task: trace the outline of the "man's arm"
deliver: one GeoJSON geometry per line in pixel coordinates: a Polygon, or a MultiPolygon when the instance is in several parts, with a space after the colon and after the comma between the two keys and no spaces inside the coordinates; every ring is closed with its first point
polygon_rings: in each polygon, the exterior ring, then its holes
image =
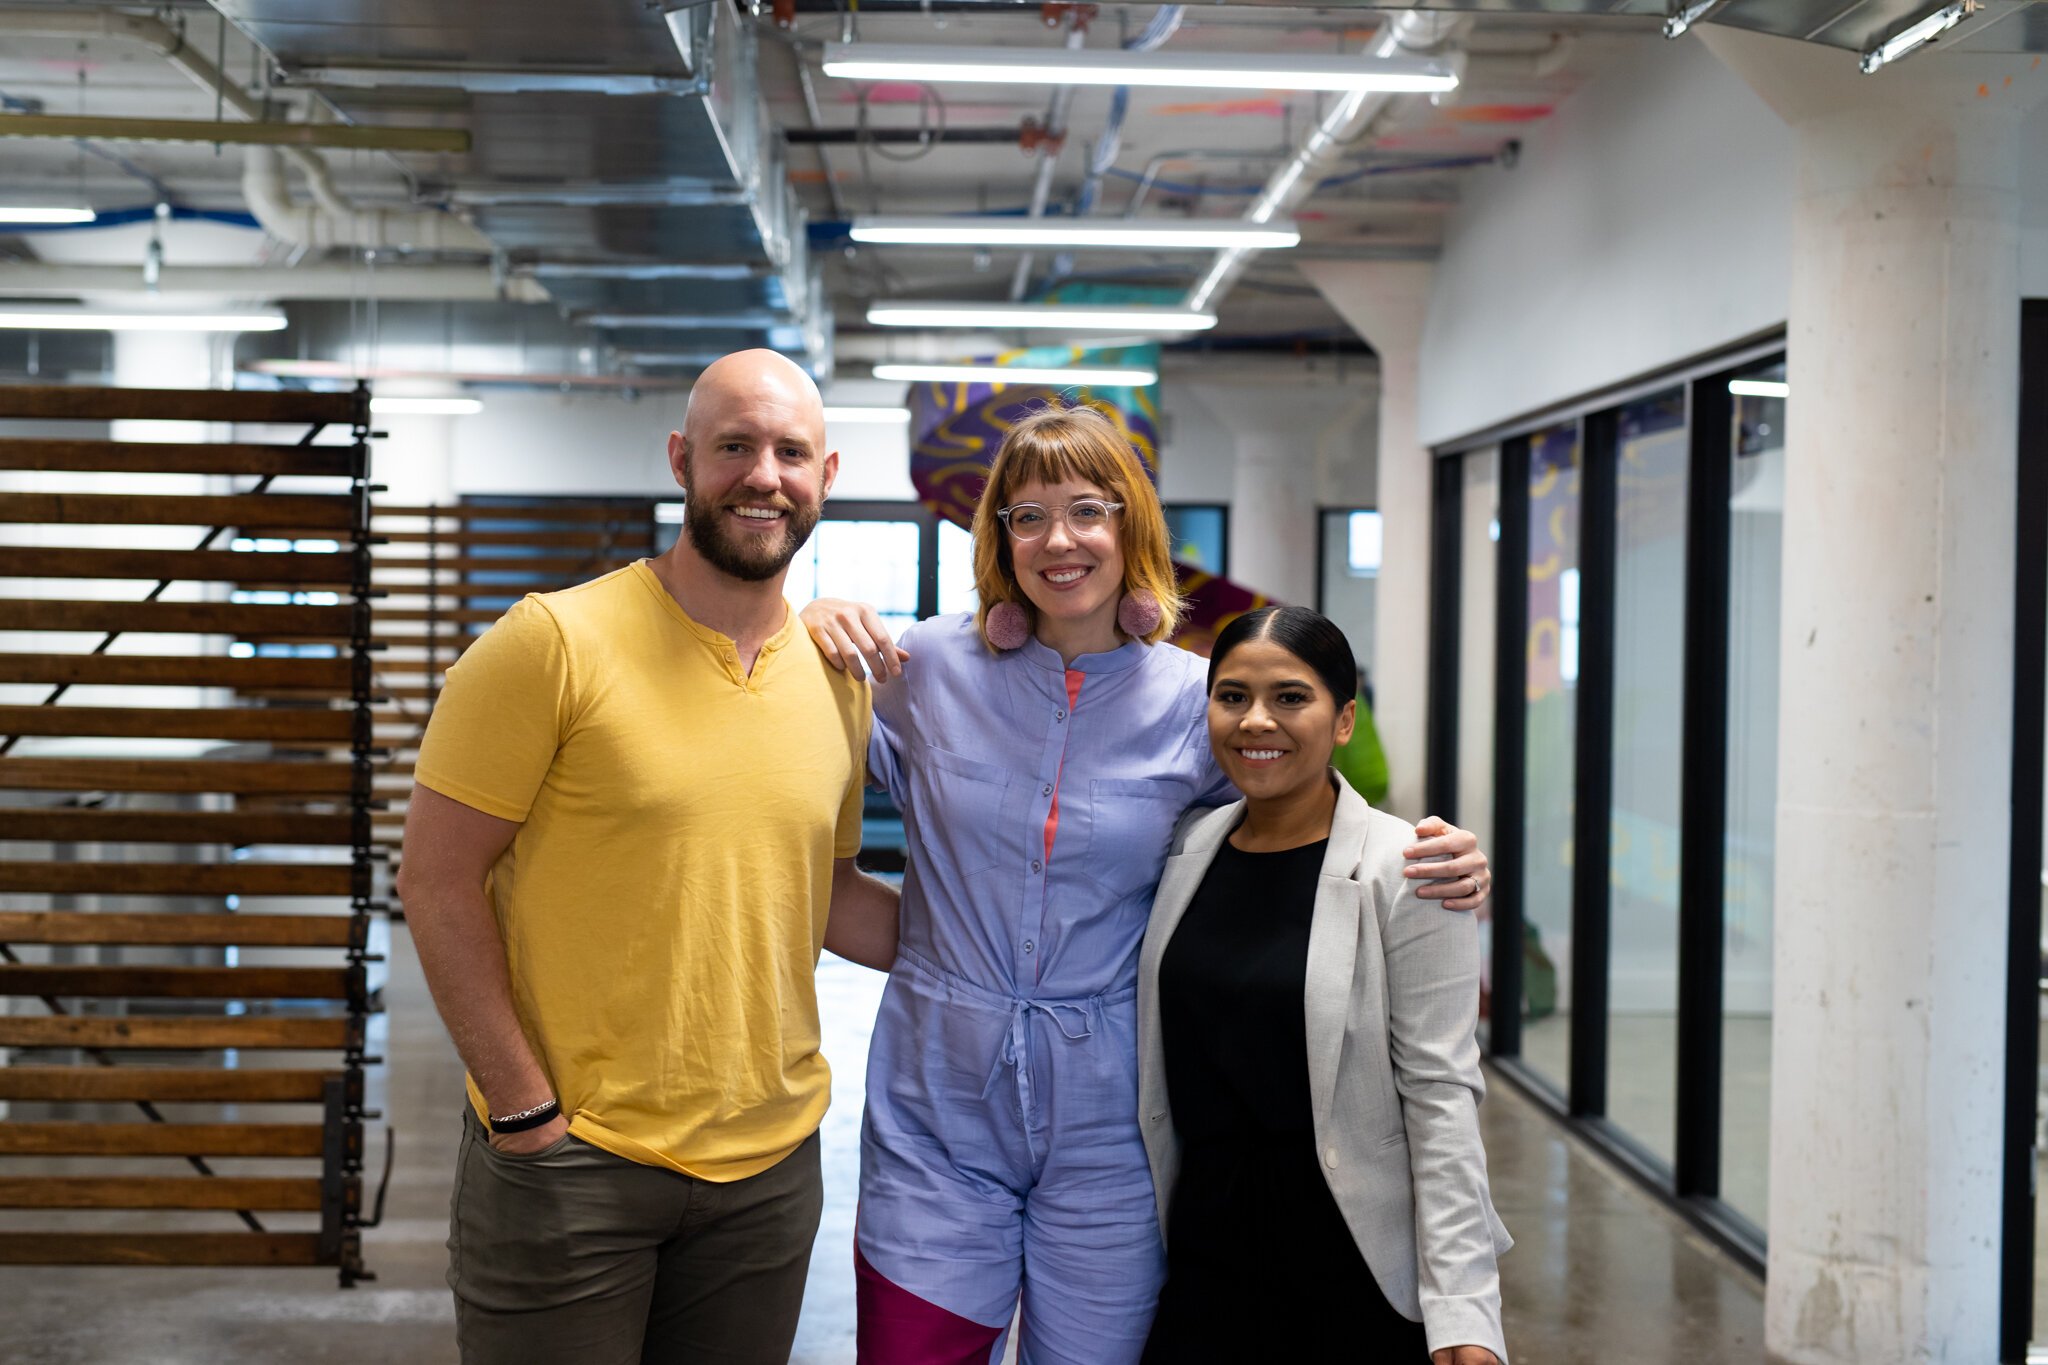
{"type": "Polygon", "coordinates": [[[891,969],[897,951],[900,893],[896,888],[858,871],[853,857],[834,860],[831,900],[825,937],[825,947],[842,958],[885,972],[891,969]]]}
{"type": "MultiPolygon", "coordinates": [[[[520,823],[492,816],[416,784],[410,798],[397,888],[430,991],[457,1050],[492,1115],[514,1114],[556,1097],[513,1008],[505,948],[484,888],[489,869],[520,829],[520,823]]],[[[567,1134],[566,1116],[558,1115],[543,1127],[492,1138],[493,1147],[516,1153],[537,1151],[567,1134]]]]}

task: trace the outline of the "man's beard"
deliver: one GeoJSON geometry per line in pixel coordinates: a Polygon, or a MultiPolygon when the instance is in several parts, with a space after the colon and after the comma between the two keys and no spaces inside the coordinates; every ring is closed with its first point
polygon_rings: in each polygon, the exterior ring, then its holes
{"type": "Polygon", "coordinates": [[[724,515],[728,507],[744,505],[736,502],[703,507],[697,499],[685,497],[683,530],[696,550],[712,566],[727,576],[749,582],[765,581],[782,572],[813,531],[822,511],[817,505],[806,507],[778,499],[786,516],[781,537],[771,538],[734,532],[724,515]]]}

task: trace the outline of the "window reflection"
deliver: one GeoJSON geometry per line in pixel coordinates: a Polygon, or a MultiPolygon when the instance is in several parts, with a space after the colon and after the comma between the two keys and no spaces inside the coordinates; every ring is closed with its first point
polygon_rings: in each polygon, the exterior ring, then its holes
{"type": "Polygon", "coordinates": [[[1571,1018],[1572,862],[1577,676],[1579,521],[1581,498],[1581,444],[1578,424],[1572,421],[1533,435],[1529,447],[1525,759],[1525,830],[1522,1054],[1530,1066],[1563,1089],[1568,1082],[1571,1018]]]}

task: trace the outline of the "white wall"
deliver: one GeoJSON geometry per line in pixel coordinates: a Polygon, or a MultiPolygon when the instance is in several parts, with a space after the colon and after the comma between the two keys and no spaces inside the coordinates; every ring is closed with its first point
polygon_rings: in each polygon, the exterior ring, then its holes
{"type": "Polygon", "coordinates": [[[1478,174],[1450,223],[1422,351],[1421,436],[1437,444],[1780,325],[1787,311],[1793,159],[1790,132],[1776,115],[1698,42],[1645,41],[1630,58],[1586,85],[1527,137],[1517,167],[1478,174]]]}
{"type": "Polygon", "coordinates": [[[2048,101],[2036,107],[2023,125],[2020,142],[2023,163],[2021,181],[2022,203],[2021,271],[2021,294],[2029,298],[2048,298],[2048,101]]]}

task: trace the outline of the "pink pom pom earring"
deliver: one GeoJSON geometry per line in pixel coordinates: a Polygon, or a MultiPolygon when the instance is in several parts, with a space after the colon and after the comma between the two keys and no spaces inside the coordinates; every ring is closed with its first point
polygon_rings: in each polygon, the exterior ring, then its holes
{"type": "Polygon", "coordinates": [[[1163,618],[1163,610],[1157,598],[1148,591],[1140,589],[1124,595],[1119,604],[1117,618],[1119,628],[1132,639],[1143,639],[1157,629],[1163,618]]]}
{"type": "Polygon", "coordinates": [[[985,619],[986,638],[997,650],[1010,651],[1019,648],[1029,640],[1031,633],[1029,617],[1023,607],[1015,602],[1005,601],[996,604],[990,608],[985,619]]]}

